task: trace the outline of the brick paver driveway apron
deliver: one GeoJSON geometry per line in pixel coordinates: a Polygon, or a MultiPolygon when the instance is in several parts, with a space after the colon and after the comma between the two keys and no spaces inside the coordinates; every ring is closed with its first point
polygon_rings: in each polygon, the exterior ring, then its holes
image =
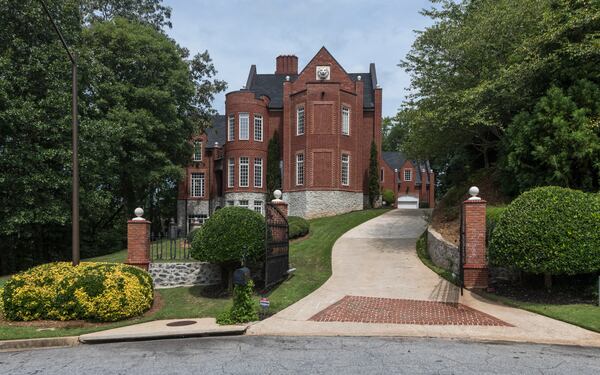
{"type": "Polygon", "coordinates": [[[270,318],[250,327],[248,334],[281,335],[371,335],[424,336],[524,341],[600,346],[600,335],[574,326],[535,314],[490,302],[466,291],[461,297],[459,288],[441,278],[422,263],[416,254],[416,241],[427,227],[426,212],[421,210],[394,210],[367,222],[347,232],[336,242],[332,251],[332,276],[322,287],[300,301],[270,318]]]}

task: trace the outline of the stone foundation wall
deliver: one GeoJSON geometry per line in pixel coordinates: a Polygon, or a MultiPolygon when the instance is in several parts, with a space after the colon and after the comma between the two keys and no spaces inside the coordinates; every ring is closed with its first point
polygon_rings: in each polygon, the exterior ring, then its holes
{"type": "Polygon", "coordinates": [[[362,192],[330,191],[302,191],[298,192],[284,192],[282,199],[289,204],[289,216],[299,216],[308,219],[312,218],[336,215],[353,211],[364,209],[364,197],[362,192]]]}
{"type": "Polygon", "coordinates": [[[153,279],[155,288],[166,288],[183,286],[202,285],[213,285],[220,284],[221,280],[221,270],[218,265],[201,262],[189,262],[185,263],[150,263],[149,272],[153,279]]]}
{"type": "Polygon", "coordinates": [[[432,261],[438,266],[457,274],[459,273],[460,261],[459,247],[447,241],[436,231],[433,228],[429,227],[427,231],[427,250],[432,261]]]}
{"type": "Polygon", "coordinates": [[[226,193],[224,197],[224,204],[227,205],[227,201],[233,201],[236,206],[238,205],[240,200],[247,200],[249,204],[249,208],[253,209],[255,200],[263,202],[263,207],[267,199],[267,194],[262,193],[244,192],[236,192],[234,193],[226,193]]]}

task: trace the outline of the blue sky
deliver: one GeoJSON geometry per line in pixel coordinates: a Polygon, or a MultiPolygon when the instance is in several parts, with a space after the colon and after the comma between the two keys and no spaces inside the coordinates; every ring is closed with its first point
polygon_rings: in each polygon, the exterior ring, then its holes
{"type": "MultiPolygon", "coordinates": [[[[308,0],[304,1],[280,0],[164,0],[165,5],[171,6],[173,27],[168,33],[181,45],[189,49],[192,54],[207,49],[211,56],[219,73],[218,77],[228,82],[228,90],[237,90],[245,84],[250,65],[256,64],[258,73],[273,73],[275,69],[275,57],[281,54],[295,54],[299,59],[299,70],[303,68],[322,46],[326,47],[348,72],[367,72],[370,62],[376,63],[379,82],[383,89],[383,116],[395,114],[406,94],[406,89],[409,85],[409,77],[397,64],[408,52],[415,37],[414,30],[423,30],[431,21],[418,13],[423,7],[430,8],[429,0],[389,0],[385,1],[359,0],[308,0]]],[[[224,95],[219,95],[213,104],[222,114],[224,109],[224,95]]]]}

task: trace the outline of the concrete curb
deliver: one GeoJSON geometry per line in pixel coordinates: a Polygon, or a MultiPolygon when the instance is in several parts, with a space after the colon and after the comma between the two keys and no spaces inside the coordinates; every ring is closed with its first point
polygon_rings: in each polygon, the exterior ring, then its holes
{"type": "Polygon", "coordinates": [[[178,332],[170,333],[146,333],[95,337],[90,337],[85,335],[78,338],[80,344],[98,344],[123,342],[146,341],[155,340],[176,339],[196,337],[232,336],[239,335],[244,335],[248,327],[242,327],[238,329],[220,330],[213,331],[209,330],[201,332],[177,333],[178,332]]]}
{"type": "Polygon", "coordinates": [[[46,338],[28,339],[10,340],[0,341],[0,352],[11,351],[46,348],[71,347],[79,344],[79,338],[76,336],[70,336],[68,337],[56,337],[46,338]]]}

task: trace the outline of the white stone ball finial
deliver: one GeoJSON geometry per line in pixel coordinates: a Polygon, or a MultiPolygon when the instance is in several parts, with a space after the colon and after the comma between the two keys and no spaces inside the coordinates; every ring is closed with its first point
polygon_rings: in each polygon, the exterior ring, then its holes
{"type": "Polygon", "coordinates": [[[277,189],[278,190],[275,190],[273,194],[276,200],[280,200],[282,196],[282,194],[281,190],[277,189]]]}
{"type": "Polygon", "coordinates": [[[138,221],[142,220],[146,220],[142,217],[144,213],[144,210],[140,207],[139,207],[134,210],[134,215],[135,213],[136,217],[132,219],[134,220],[138,220],[138,221]]]}
{"type": "Polygon", "coordinates": [[[290,81],[290,78],[292,78],[288,75],[286,75],[285,79],[286,81],[290,81]]]}
{"type": "Polygon", "coordinates": [[[479,193],[479,188],[475,186],[471,186],[473,187],[470,187],[468,193],[472,196],[468,199],[471,200],[481,200],[481,198],[477,196],[479,193]]]}

